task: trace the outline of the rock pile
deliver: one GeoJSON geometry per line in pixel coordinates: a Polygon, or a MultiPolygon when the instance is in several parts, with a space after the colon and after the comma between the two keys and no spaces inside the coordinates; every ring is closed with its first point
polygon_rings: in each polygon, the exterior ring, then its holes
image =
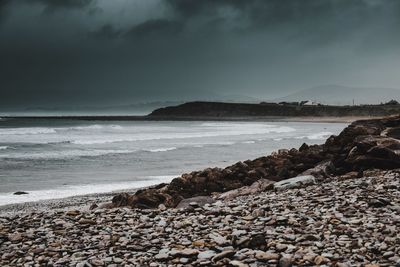
{"type": "Polygon", "coordinates": [[[279,181],[301,175],[312,175],[320,181],[333,176],[355,171],[361,177],[364,171],[371,168],[386,169],[400,168],[400,116],[395,116],[382,119],[356,121],[346,128],[340,135],[330,137],[325,144],[309,146],[305,144],[298,149],[281,150],[269,156],[237,163],[224,169],[218,168],[209,168],[202,171],[196,171],[174,179],[170,184],[164,184],[151,188],[138,191],[135,195],[122,194],[117,196],[113,199],[113,207],[130,206],[136,208],[157,208],[161,203],[167,207],[176,207],[182,199],[198,196],[207,196],[217,193],[224,192],[251,185],[256,181],[263,179],[273,181],[279,181]]]}
{"type": "Polygon", "coordinates": [[[304,266],[323,265],[343,267],[348,266],[400,266],[400,170],[385,171],[376,170],[365,172],[366,177],[350,179],[349,175],[338,176],[325,183],[299,188],[266,191],[207,204],[201,207],[194,201],[182,209],[134,209],[130,208],[98,209],[86,212],[75,210],[32,213],[0,218],[0,266],[223,266],[304,266]]]}

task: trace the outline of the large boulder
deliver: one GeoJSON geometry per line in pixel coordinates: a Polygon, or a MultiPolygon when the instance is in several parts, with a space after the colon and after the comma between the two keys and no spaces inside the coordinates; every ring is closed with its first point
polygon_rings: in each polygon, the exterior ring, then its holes
{"type": "Polygon", "coordinates": [[[277,182],[273,185],[274,189],[279,190],[289,189],[302,187],[304,186],[316,184],[316,180],[314,176],[310,175],[306,175],[304,176],[300,176],[277,182]]]}
{"type": "Polygon", "coordinates": [[[269,189],[273,188],[274,181],[272,181],[265,179],[260,179],[252,184],[251,186],[246,186],[236,189],[225,192],[219,195],[217,198],[223,200],[230,200],[235,198],[239,196],[241,196],[259,193],[269,189]]]}

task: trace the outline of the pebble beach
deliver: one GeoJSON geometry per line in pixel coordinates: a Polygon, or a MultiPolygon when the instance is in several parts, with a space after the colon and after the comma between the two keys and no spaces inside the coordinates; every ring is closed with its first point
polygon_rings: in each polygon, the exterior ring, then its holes
{"type": "Polygon", "coordinates": [[[56,210],[41,211],[3,216],[0,220],[0,236],[1,266],[276,266],[382,266],[400,265],[400,239],[398,234],[400,225],[400,170],[376,172],[369,177],[350,179],[346,177],[336,177],[325,183],[298,188],[279,190],[269,190],[256,194],[241,196],[229,201],[218,201],[200,206],[194,201],[185,208],[167,209],[161,205],[158,209],[148,210],[124,208],[87,210],[73,207],[56,210]]]}

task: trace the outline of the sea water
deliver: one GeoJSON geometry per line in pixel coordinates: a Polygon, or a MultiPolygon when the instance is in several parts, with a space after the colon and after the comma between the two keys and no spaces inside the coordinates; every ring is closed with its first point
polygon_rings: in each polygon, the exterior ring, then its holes
{"type": "Polygon", "coordinates": [[[167,182],[183,173],[210,167],[225,167],[238,161],[265,156],[278,149],[285,148],[299,147],[302,143],[315,144],[323,143],[330,135],[339,133],[346,125],[341,123],[276,122],[188,121],[102,121],[1,119],[0,124],[0,205],[94,193],[98,193],[147,186],[163,182],[167,182]],[[28,195],[13,195],[17,191],[26,191],[28,195]]]}

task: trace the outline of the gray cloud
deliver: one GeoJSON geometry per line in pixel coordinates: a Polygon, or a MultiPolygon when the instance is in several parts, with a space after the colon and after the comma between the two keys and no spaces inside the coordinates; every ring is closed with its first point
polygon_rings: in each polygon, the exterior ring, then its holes
{"type": "Polygon", "coordinates": [[[139,38],[149,36],[155,36],[158,38],[163,38],[180,33],[183,29],[183,24],[179,21],[173,21],[165,19],[153,19],[144,22],[133,27],[126,33],[126,38],[139,38]]]}
{"type": "Polygon", "coordinates": [[[119,38],[121,36],[122,32],[121,30],[115,28],[113,25],[109,24],[104,24],[100,29],[90,32],[89,33],[89,37],[91,37],[98,40],[111,40],[119,38]]]}
{"type": "Polygon", "coordinates": [[[208,96],[242,94],[265,99],[316,85],[335,83],[356,86],[400,87],[400,79],[395,71],[400,67],[400,1],[392,0],[183,0],[25,0],[20,2],[0,0],[0,78],[3,96],[0,100],[1,105],[23,106],[27,105],[116,104],[152,100],[199,99],[208,96]]]}
{"type": "Polygon", "coordinates": [[[95,0],[26,0],[27,2],[32,3],[36,3],[44,5],[48,10],[65,9],[78,9],[85,8],[93,4],[94,4],[95,0]]]}

